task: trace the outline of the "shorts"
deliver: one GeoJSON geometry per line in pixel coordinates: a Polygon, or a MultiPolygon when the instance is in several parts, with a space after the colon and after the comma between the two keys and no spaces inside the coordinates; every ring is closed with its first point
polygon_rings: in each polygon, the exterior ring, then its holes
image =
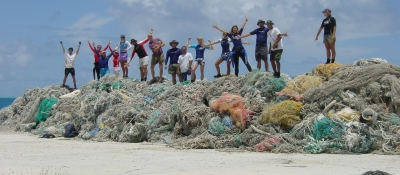
{"type": "Polygon", "coordinates": [[[113,67],[113,71],[114,75],[119,76],[120,71],[120,67],[113,67]]]}
{"type": "Polygon", "coordinates": [[[109,68],[101,68],[100,71],[100,77],[106,76],[104,75],[110,73],[109,68]]]}
{"type": "Polygon", "coordinates": [[[140,68],[144,66],[147,66],[148,64],[149,58],[147,55],[146,57],[140,58],[139,59],[139,66],[138,64],[139,68],[140,68]]]}
{"type": "Polygon", "coordinates": [[[261,60],[265,61],[268,60],[268,55],[269,51],[268,50],[268,46],[256,46],[255,51],[255,57],[257,61],[261,59],[261,60]]]}
{"type": "Polygon", "coordinates": [[[117,58],[121,61],[127,61],[128,54],[126,53],[128,52],[122,52],[119,54],[119,58],[117,58]]]}
{"type": "Polygon", "coordinates": [[[182,82],[183,81],[187,81],[187,78],[188,74],[186,71],[185,73],[181,73],[182,82]]]}
{"type": "Polygon", "coordinates": [[[75,69],[73,68],[65,68],[65,76],[68,76],[70,74],[73,76],[75,76],[75,69]]]}
{"type": "Polygon", "coordinates": [[[232,52],[223,52],[221,55],[220,59],[224,61],[230,61],[231,53],[232,52]]]}
{"type": "Polygon", "coordinates": [[[333,43],[337,40],[335,39],[336,40],[332,39],[332,34],[327,34],[329,35],[324,35],[323,43],[333,43]]]}
{"type": "Polygon", "coordinates": [[[199,65],[204,65],[205,63],[204,58],[197,58],[194,60],[195,62],[196,63],[199,65]]]}
{"type": "Polygon", "coordinates": [[[168,73],[171,74],[177,74],[178,68],[178,64],[170,64],[168,69],[168,73]]]}
{"type": "Polygon", "coordinates": [[[277,49],[279,50],[275,50],[271,51],[270,61],[271,60],[280,60],[281,58],[282,52],[283,54],[283,49],[277,49]]]}
{"type": "Polygon", "coordinates": [[[154,55],[153,53],[151,61],[151,65],[155,65],[158,64],[163,65],[164,61],[164,53],[160,54],[162,55],[154,55]]]}

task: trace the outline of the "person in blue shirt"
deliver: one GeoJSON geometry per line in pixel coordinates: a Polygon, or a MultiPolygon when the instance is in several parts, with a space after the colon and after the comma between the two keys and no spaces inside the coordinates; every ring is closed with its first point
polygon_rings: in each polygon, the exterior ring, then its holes
{"type": "MultiPolygon", "coordinates": [[[[213,42],[212,43],[209,39],[210,44],[205,45],[208,46],[210,46],[216,44],[221,43],[222,51],[221,55],[217,60],[215,63],[215,67],[217,71],[217,75],[213,76],[216,78],[218,78],[222,76],[220,72],[220,68],[219,65],[224,61],[228,62],[227,63],[227,74],[225,75],[230,75],[231,54],[230,48],[230,44],[231,40],[228,36],[228,32],[226,31],[224,31],[221,38],[213,42]]],[[[248,41],[241,43],[243,44],[250,44],[247,42],[248,41]]]]}
{"type": "Polygon", "coordinates": [[[188,48],[193,48],[196,50],[196,54],[193,67],[192,69],[191,78],[191,82],[194,82],[196,78],[195,72],[198,66],[200,65],[201,76],[201,80],[205,79],[204,78],[204,67],[205,69],[204,53],[205,49],[213,50],[213,46],[206,46],[202,37],[200,36],[201,37],[197,37],[198,44],[194,44],[190,45],[189,43],[191,39],[190,37],[188,38],[186,46],[188,48]]]}
{"type": "MultiPolygon", "coordinates": [[[[240,30],[239,30],[237,25],[232,26],[230,33],[227,34],[228,37],[232,40],[233,46],[231,53],[231,56],[233,60],[232,64],[235,68],[235,75],[238,76],[239,72],[239,56],[245,64],[249,72],[253,71],[252,70],[247,58],[247,53],[242,44],[242,42],[240,38],[238,39],[235,37],[242,35],[243,29],[245,26],[248,20],[247,15],[245,19],[245,20],[240,30]]],[[[222,33],[225,31],[216,26],[217,25],[213,25],[214,28],[222,32],[222,33]]]]}
{"type": "Polygon", "coordinates": [[[167,68],[168,61],[170,61],[168,71],[168,73],[172,75],[172,81],[173,85],[175,85],[177,81],[176,80],[176,76],[177,74],[180,81],[180,75],[178,63],[179,59],[179,57],[182,53],[181,50],[176,46],[180,43],[175,40],[173,40],[170,42],[170,46],[173,47],[167,51],[165,60],[165,64],[164,68],[167,69],[167,68]]]}
{"type": "MultiPolygon", "coordinates": [[[[247,37],[251,35],[256,35],[256,39],[255,56],[257,63],[257,69],[261,70],[261,60],[265,61],[264,62],[266,72],[267,71],[269,71],[268,61],[268,57],[269,51],[267,43],[268,33],[269,29],[266,27],[265,26],[265,21],[261,19],[259,19],[257,23],[257,24],[259,27],[251,32],[240,36],[235,37],[239,39],[247,37]]],[[[284,36],[288,36],[287,33],[285,33],[281,35],[284,36]]]]}
{"type": "MultiPolygon", "coordinates": [[[[116,50],[116,49],[112,51],[109,55],[106,56],[106,52],[104,51],[101,52],[101,56],[98,52],[94,46],[94,48],[95,52],[99,58],[100,77],[102,77],[106,75],[104,74],[110,73],[108,63],[110,58],[114,53],[116,50]]],[[[111,41],[110,42],[111,44],[111,41]]]]}

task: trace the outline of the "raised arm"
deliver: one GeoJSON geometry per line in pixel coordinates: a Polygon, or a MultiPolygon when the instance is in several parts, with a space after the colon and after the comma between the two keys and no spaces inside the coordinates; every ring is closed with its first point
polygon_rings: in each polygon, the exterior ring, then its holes
{"type": "Polygon", "coordinates": [[[112,42],[110,39],[107,45],[103,50],[104,51],[106,51],[109,47],[111,50],[110,45],[112,42]]]}
{"type": "Polygon", "coordinates": [[[78,48],[76,52],[76,55],[78,55],[80,49],[81,43],[80,41],[78,47],[78,48]]]}
{"type": "Polygon", "coordinates": [[[189,41],[190,43],[191,38],[189,37],[187,41],[186,46],[188,48],[190,48],[189,41]]]}
{"type": "Polygon", "coordinates": [[[62,49],[63,53],[65,53],[65,51],[62,41],[60,41],[60,42],[62,49]]]}
{"type": "Polygon", "coordinates": [[[217,42],[213,42],[210,40],[208,40],[209,43],[204,45],[205,47],[215,45],[213,44],[217,44],[217,42]]]}
{"type": "Polygon", "coordinates": [[[212,26],[214,26],[212,27],[218,30],[223,33],[225,30],[224,30],[220,28],[216,25],[213,24],[212,26]]]}
{"type": "Polygon", "coordinates": [[[94,49],[94,53],[99,57],[97,58],[101,58],[100,54],[99,53],[96,48],[95,46],[94,49]]]}
{"type": "MultiPolygon", "coordinates": [[[[213,45],[208,46],[209,48],[209,50],[213,50],[213,45]]],[[[213,43],[210,41],[212,40],[207,40],[209,41],[209,44],[213,43]]]]}
{"type": "Polygon", "coordinates": [[[90,48],[92,51],[92,52],[96,52],[95,51],[93,47],[90,43],[90,41],[88,41],[88,44],[90,48]]]}
{"type": "Polygon", "coordinates": [[[243,23],[241,28],[244,28],[247,23],[248,19],[247,15],[246,17],[245,15],[245,19],[244,23],[243,23]]]}
{"type": "Polygon", "coordinates": [[[240,36],[238,35],[237,34],[236,39],[239,39],[247,37],[251,35],[250,33],[246,33],[246,34],[240,36]]]}

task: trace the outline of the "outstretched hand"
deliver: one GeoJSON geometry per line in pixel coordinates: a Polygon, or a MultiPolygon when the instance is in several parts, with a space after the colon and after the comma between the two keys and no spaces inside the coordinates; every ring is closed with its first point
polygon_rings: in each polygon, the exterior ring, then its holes
{"type": "Polygon", "coordinates": [[[315,39],[316,42],[318,39],[318,35],[315,39]]]}
{"type": "Polygon", "coordinates": [[[244,44],[251,44],[247,41],[246,41],[244,42],[242,43],[244,44]]]}
{"type": "Polygon", "coordinates": [[[210,40],[207,41],[210,43],[212,43],[212,41],[210,40]]]}
{"type": "Polygon", "coordinates": [[[188,40],[191,40],[191,37],[189,37],[188,40]]]}
{"type": "Polygon", "coordinates": [[[217,26],[214,24],[213,23],[212,27],[217,29],[217,26]]]}
{"type": "Polygon", "coordinates": [[[245,16],[245,21],[248,21],[248,16],[245,16]]]}
{"type": "Polygon", "coordinates": [[[151,28],[149,33],[152,34],[154,30],[152,29],[151,28]]]}
{"type": "Polygon", "coordinates": [[[60,44],[61,44],[64,42],[60,41],[59,40],[60,44]]]}
{"type": "Polygon", "coordinates": [[[80,40],[79,45],[81,45],[81,41],[80,40]]]}
{"type": "Polygon", "coordinates": [[[287,32],[283,33],[282,36],[284,36],[288,37],[289,35],[288,36],[287,32]]]}

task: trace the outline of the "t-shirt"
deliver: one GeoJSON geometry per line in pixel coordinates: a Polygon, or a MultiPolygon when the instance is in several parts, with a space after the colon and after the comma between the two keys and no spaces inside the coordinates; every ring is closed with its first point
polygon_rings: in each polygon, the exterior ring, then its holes
{"type": "Polygon", "coordinates": [[[325,35],[333,34],[333,28],[336,27],[336,22],[335,18],[330,16],[330,17],[325,18],[322,22],[321,27],[322,28],[324,28],[324,35],[325,35]]]}
{"type": "Polygon", "coordinates": [[[230,46],[229,42],[231,42],[231,39],[229,38],[226,39],[222,38],[217,40],[214,42],[216,44],[221,43],[222,51],[222,53],[226,52],[230,52],[230,47],[228,46],[230,46]]]}
{"type": "Polygon", "coordinates": [[[172,48],[168,50],[166,54],[165,65],[169,64],[168,63],[168,59],[171,58],[170,60],[170,64],[177,64],[179,59],[179,57],[182,53],[180,49],[178,48],[172,48]]]}
{"type": "Polygon", "coordinates": [[[74,68],[74,61],[76,57],[76,54],[74,54],[70,55],[70,54],[66,52],[64,53],[65,57],[65,67],[68,68],[74,68]]]}
{"type": "Polygon", "coordinates": [[[189,65],[189,61],[192,61],[193,59],[192,54],[187,52],[186,54],[183,54],[179,56],[179,58],[178,62],[180,65],[180,72],[182,73],[187,72],[188,69],[187,69],[189,65]]]}
{"type": "Polygon", "coordinates": [[[254,30],[255,31],[250,32],[251,35],[256,35],[256,46],[267,46],[267,39],[268,37],[267,33],[269,30],[268,28],[264,27],[263,28],[259,28],[254,30]]]}
{"type": "Polygon", "coordinates": [[[241,28],[238,33],[239,34],[232,34],[228,33],[227,35],[231,40],[234,46],[235,47],[242,46],[242,42],[240,38],[238,41],[235,37],[239,35],[239,36],[242,35],[243,29],[244,28],[241,28]]]}
{"type": "Polygon", "coordinates": [[[120,53],[128,52],[126,51],[132,48],[132,45],[127,41],[120,41],[119,47],[120,51],[120,53]]]}
{"type": "Polygon", "coordinates": [[[204,53],[205,49],[209,49],[212,47],[208,46],[204,47],[206,48],[201,47],[203,46],[199,44],[195,45],[194,43],[194,45],[190,45],[189,48],[195,48],[196,52],[196,58],[204,58],[204,53]]]}
{"type": "Polygon", "coordinates": [[[163,51],[161,47],[157,52],[155,52],[152,50],[162,41],[158,38],[154,38],[153,41],[154,42],[149,42],[148,47],[149,45],[149,48],[153,51],[153,55],[160,55],[164,52],[163,51]]]}
{"type": "Polygon", "coordinates": [[[282,38],[277,44],[278,48],[272,48],[273,45],[278,38],[278,35],[281,34],[279,30],[279,29],[274,27],[273,29],[272,27],[272,29],[268,31],[268,38],[270,42],[271,48],[271,50],[276,50],[283,49],[283,47],[282,38]]]}
{"type": "Polygon", "coordinates": [[[108,63],[110,58],[115,52],[115,50],[113,51],[108,55],[107,54],[105,58],[102,58],[100,54],[98,53],[97,52],[99,59],[99,68],[109,68],[108,63]]]}
{"type": "Polygon", "coordinates": [[[148,56],[147,53],[144,48],[143,45],[149,41],[149,39],[145,39],[145,40],[139,42],[135,45],[133,46],[134,48],[131,55],[131,60],[134,56],[136,52],[139,58],[143,58],[147,56],[148,56]]]}

